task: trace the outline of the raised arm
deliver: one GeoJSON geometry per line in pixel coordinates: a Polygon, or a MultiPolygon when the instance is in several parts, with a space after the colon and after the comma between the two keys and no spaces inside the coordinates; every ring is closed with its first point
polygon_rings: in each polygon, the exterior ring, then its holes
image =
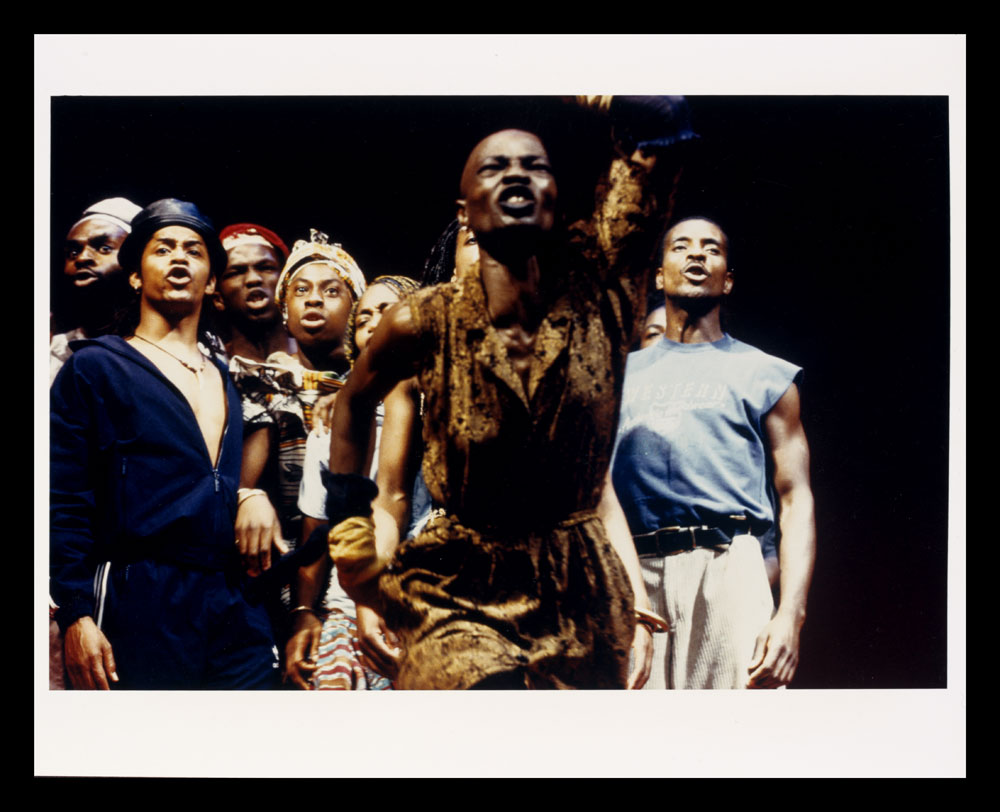
{"type": "Polygon", "coordinates": [[[602,112],[610,125],[611,157],[603,176],[598,182],[589,220],[572,223],[571,231],[584,253],[596,262],[601,274],[601,284],[618,298],[619,319],[624,330],[623,341],[630,345],[635,338],[645,314],[648,272],[653,263],[654,249],[673,208],[674,196],[688,144],[698,138],[691,128],[687,104],[683,97],[669,96],[577,97],[578,103],[602,112]]]}
{"type": "Polygon", "coordinates": [[[774,483],[780,503],[779,523],[781,534],[779,553],[780,579],[780,604],[775,615],[758,637],[750,671],[748,687],[767,688],[788,684],[794,676],[799,660],[799,637],[806,615],[807,595],[814,567],[816,539],[813,496],[809,477],[809,449],[801,418],[800,400],[797,386],[793,383],[765,419],[774,465],[774,483]]]}

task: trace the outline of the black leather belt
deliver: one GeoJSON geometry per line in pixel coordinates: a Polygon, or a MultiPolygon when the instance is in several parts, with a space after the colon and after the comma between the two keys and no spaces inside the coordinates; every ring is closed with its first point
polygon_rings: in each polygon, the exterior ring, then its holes
{"type": "Polygon", "coordinates": [[[694,549],[698,547],[723,547],[731,544],[733,536],[752,532],[749,521],[743,516],[731,516],[731,526],[726,528],[703,526],[682,527],[678,526],[662,528],[652,532],[633,536],[637,555],[662,557],[694,549]]]}

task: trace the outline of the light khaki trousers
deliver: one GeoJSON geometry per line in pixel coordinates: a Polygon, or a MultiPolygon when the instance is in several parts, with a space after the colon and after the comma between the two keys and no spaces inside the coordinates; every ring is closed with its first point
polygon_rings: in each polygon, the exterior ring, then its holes
{"type": "Polygon", "coordinates": [[[669,633],[653,634],[653,663],[646,689],[745,689],[756,639],[773,614],[774,606],[759,543],[753,535],[736,536],[728,548],[700,548],[662,557],[640,557],[644,582],[653,610],[667,619],[671,627],[669,633]]]}

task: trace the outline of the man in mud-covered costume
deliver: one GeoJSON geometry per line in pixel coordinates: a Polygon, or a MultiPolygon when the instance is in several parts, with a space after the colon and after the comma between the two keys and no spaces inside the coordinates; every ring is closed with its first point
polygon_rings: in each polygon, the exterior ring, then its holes
{"type": "Polygon", "coordinates": [[[479,242],[480,260],[472,273],[415,294],[386,314],[336,404],[328,502],[331,552],[344,585],[358,602],[375,607],[401,642],[397,685],[402,688],[625,688],[631,646],[651,622],[632,545],[611,545],[599,512],[607,477],[626,359],[644,314],[647,269],[680,172],[679,146],[694,138],[685,101],[677,97],[579,99],[594,117],[586,120],[608,157],[579,209],[558,195],[557,176],[576,167],[554,167],[540,136],[525,130],[501,130],[481,140],[468,157],[460,182],[459,220],[479,242]],[[422,532],[391,550],[375,549],[371,516],[372,483],[359,476],[374,406],[396,383],[415,374],[425,401],[423,473],[437,510],[422,532]]]}

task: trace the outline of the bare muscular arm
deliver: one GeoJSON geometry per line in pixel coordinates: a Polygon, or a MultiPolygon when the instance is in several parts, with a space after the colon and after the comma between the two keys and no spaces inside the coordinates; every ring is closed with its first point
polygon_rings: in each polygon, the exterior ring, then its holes
{"type": "Polygon", "coordinates": [[[748,686],[758,688],[778,687],[791,681],[798,665],[800,631],[805,620],[807,595],[814,567],[816,540],[813,497],[809,474],[809,448],[802,423],[798,387],[793,383],[765,419],[774,463],[774,483],[780,502],[779,522],[781,533],[779,554],[781,599],[777,612],[759,636],[751,665],[748,686]]]}
{"type": "Polygon", "coordinates": [[[376,481],[378,493],[373,505],[375,510],[376,544],[381,555],[391,554],[405,533],[410,517],[412,491],[419,461],[416,451],[419,447],[419,396],[414,379],[407,379],[396,385],[384,400],[385,413],[380,445],[376,481]]]}
{"type": "MultiPolygon", "coordinates": [[[[609,540],[625,567],[633,590],[636,608],[650,609],[650,604],[642,578],[641,571],[632,536],[623,510],[616,495],[609,470],[606,476],[598,512],[604,524],[609,540]]],[[[630,689],[641,689],[648,679],[651,670],[652,658],[652,636],[647,626],[637,622],[632,646],[635,661],[626,686],[630,689]]]]}

